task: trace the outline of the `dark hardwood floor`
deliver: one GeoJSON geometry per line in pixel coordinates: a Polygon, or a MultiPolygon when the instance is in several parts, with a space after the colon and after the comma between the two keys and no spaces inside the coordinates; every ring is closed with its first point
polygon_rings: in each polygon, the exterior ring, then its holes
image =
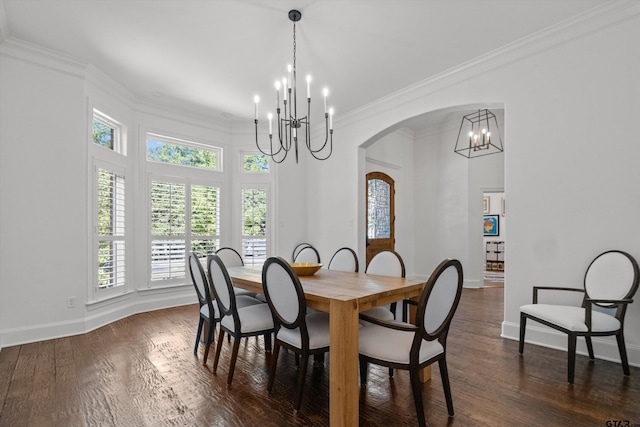
{"type": "MultiPolygon", "coordinates": [[[[241,345],[233,385],[227,388],[226,377],[231,346],[225,341],[217,376],[211,374],[213,354],[206,367],[202,365],[202,347],[197,360],[192,353],[198,310],[194,305],[135,315],[83,335],[6,348],[0,352],[0,426],[275,426],[328,425],[328,356],[324,366],[309,368],[302,408],[298,414],[293,414],[296,374],[293,354],[283,353],[272,395],[266,393],[266,362],[262,339],[250,339],[241,345]]],[[[620,364],[599,360],[590,363],[585,356],[577,356],[576,379],[573,385],[566,383],[566,352],[528,345],[522,358],[518,353],[517,342],[499,338],[503,311],[503,287],[488,287],[484,289],[465,289],[449,335],[448,362],[455,413],[455,417],[448,418],[438,367],[434,366],[432,380],[424,385],[424,398],[427,421],[432,426],[578,426],[640,425],[640,368],[632,367],[631,377],[624,377],[620,364]],[[612,420],[629,421],[625,424],[612,424],[612,420]]],[[[387,369],[372,367],[367,385],[360,390],[360,425],[381,426],[416,425],[416,419],[407,372],[399,371],[389,380],[387,369]]]]}

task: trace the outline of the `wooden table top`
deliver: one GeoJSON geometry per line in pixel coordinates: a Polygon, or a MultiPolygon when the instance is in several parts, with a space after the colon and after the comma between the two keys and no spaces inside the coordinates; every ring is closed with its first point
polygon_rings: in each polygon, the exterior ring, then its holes
{"type": "MultiPolygon", "coordinates": [[[[330,316],[330,406],[330,426],[350,426],[358,424],[359,416],[358,367],[358,338],[359,328],[358,313],[372,308],[401,300],[418,297],[427,280],[417,280],[360,273],[341,272],[321,269],[315,275],[299,277],[307,302],[307,306],[314,309],[328,312],[330,316]]],[[[259,265],[227,268],[235,286],[262,293],[262,269],[259,265]]],[[[430,370],[423,378],[430,377],[430,370]]]]}
{"type": "MultiPolygon", "coordinates": [[[[328,305],[331,300],[350,301],[357,303],[358,311],[363,311],[373,307],[404,299],[408,299],[418,296],[427,280],[408,279],[404,278],[357,273],[345,272],[322,269],[312,276],[299,276],[300,281],[304,290],[308,306],[328,312],[328,305]]],[[[235,286],[241,287],[255,292],[262,293],[262,267],[258,266],[228,267],[229,274],[235,286]]]]}

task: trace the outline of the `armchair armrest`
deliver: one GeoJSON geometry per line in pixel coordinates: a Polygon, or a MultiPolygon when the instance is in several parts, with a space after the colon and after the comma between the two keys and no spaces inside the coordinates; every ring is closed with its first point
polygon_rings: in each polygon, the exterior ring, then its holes
{"type": "Polygon", "coordinates": [[[418,330],[418,327],[414,325],[399,322],[395,321],[386,321],[375,318],[361,313],[359,316],[360,319],[377,325],[397,330],[410,332],[414,332],[418,330]]]}
{"type": "Polygon", "coordinates": [[[402,302],[402,321],[404,322],[408,322],[408,306],[411,305],[418,306],[418,302],[413,300],[408,299],[404,299],[402,302]]]}
{"type": "Polygon", "coordinates": [[[612,308],[617,307],[624,304],[629,304],[633,302],[633,299],[627,298],[628,299],[616,300],[594,299],[586,297],[585,300],[585,323],[589,331],[591,331],[592,317],[592,313],[593,305],[599,303],[606,304],[610,304],[612,308]]]}
{"type": "Polygon", "coordinates": [[[535,305],[538,301],[538,291],[541,290],[561,291],[578,292],[584,293],[584,289],[575,288],[567,287],[542,286],[534,286],[533,289],[533,302],[535,305]]]}

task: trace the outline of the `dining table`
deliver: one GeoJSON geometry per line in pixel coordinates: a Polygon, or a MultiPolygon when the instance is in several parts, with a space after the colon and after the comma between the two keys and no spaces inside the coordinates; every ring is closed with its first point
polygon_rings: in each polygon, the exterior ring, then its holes
{"type": "MultiPolygon", "coordinates": [[[[329,414],[331,426],[355,426],[359,424],[358,347],[359,313],[374,307],[380,306],[407,299],[416,299],[426,283],[427,279],[405,278],[321,269],[312,275],[299,277],[305,295],[307,306],[313,309],[329,313],[330,321],[329,382],[329,414]]],[[[242,267],[228,267],[228,273],[235,286],[262,294],[262,266],[244,266],[242,267]]],[[[421,378],[424,382],[430,378],[430,368],[424,368],[421,378]]]]}

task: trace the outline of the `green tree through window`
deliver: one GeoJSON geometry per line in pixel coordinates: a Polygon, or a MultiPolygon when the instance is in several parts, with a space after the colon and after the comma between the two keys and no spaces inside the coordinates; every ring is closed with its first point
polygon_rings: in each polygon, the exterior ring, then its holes
{"type": "Polygon", "coordinates": [[[109,149],[114,150],[114,128],[99,120],[94,117],[93,124],[93,139],[94,143],[109,149]]]}
{"type": "Polygon", "coordinates": [[[244,154],[244,172],[253,172],[264,173],[269,171],[268,163],[268,159],[266,155],[258,154],[244,154]]]}
{"type": "Polygon", "coordinates": [[[217,170],[218,168],[218,154],[216,149],[209,150],[204,148],[198,148],[149,138],[147,141],[147,160],[178,165],[217,170]]]}
{"type": "Polygon", "coordinates": [[[263,262],[266,258],[267,226],[267,189],[247,188],[242,190],[242,242],[243,257],[245,258],[245,263],[254,264],[258,262],[263,262]]]}

